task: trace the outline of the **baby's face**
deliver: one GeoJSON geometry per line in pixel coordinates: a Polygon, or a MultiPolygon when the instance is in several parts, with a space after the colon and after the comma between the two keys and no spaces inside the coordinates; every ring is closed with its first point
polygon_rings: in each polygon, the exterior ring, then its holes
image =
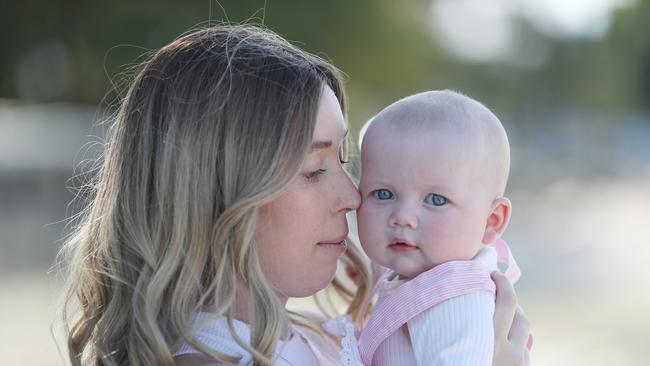
{"type": "Polygon", "coordinates": [[[462,136],[452,132],[432,133],[401,133],[380,128],[367,132],[362,147],[362,174],[360,184],[362,203],[357,213],[359,234],[362,246],[369,257],[380,265],[390,268],[403,276],[411,278],[441,263],[453,260],[469,260],[480,250],[493,199],[485,188],[484,174],[471,147],[462,145],[462,136]]]}

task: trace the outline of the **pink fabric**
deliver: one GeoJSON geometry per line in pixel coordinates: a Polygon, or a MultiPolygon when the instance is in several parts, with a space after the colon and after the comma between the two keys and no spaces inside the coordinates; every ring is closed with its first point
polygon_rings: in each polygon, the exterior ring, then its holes
{"type": "Polygon", "coordinates": [[[423,311],[454,297],[477,291],[495,292],[495,286],[488,273],[482,265],[468,261],[452,261],[437,266],[404,283],[386,295],[384,300],[379,307],[375,309],[371,318],[361,332],[359,340],[359,347],[363,364],[371,365],[373,355],[378,346],[390,335],[411,319],[423,311]]]}
{"type": "Polygon", "coordinates": [[[507,265],[504,275],[509,279],[511,283],[517,282],[521,275],[521,272],[510,250],[505,241],[498,237],[491,245],[496,249],[497,253],[497,262],[507,265]]]}
{"type": "MultiPolygon", "coordinates": [[[[495,294],[495,285],[485,267],[480,264],[470,261],[451,261],[437,266],[406,282],[387,294],[383,302],[374,310],[371,318],[361,331],[359,338],[359,351],[364,365],[371,365],[374,353],[381,343],[388,337],[411,319],[427,309],[455,297],[478,291],[486,291],[495,294]]],[[[491,245],[496,249],[498,262],[507,265],[504,275],[513,283],[519,279],[521,272],[506,243],[501,238],[497,238],[491,245]]],[[[380,282],[387,276],[386,272],[379,277],[367,299],[366,303],[374,296],[378,289],[380,282]]],[[[529,339],[529,350],[532,345],[532,335],[529,339]]]]}
{"type": "MultiPolygon", "coordinates": [[[[507,265],[504,275],[508,278],[510,282],[514,284],[521,276],[521,272],[506,242],[500,238],[496,238],[498,239],[491,245],[496,248],[497,254],[497,259],[498,263],[502,263],[507,265]]],[[[533,335],[529,334],[526,346],[530,352],[534,343],[533,335]]]]}

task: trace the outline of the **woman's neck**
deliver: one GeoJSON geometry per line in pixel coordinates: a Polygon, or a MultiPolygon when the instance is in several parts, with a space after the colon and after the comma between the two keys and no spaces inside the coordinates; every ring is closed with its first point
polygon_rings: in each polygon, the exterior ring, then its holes
{"type": "MultiPolygon", "coordinates": [[[[253,313],[252,308],[252,301],[250,293],[250,289],[240,282],[237,282],[236,295],[233,311],[234,318],[251,326],[253,313]]],[[[276,293],[279,301],[282,306],[285,307],[288,300],[287,296],[281,296],[276,293]]],[[[290,334],[289,329],[285,329],[282,334],[281,339],[288,339],[290,334]]]]}

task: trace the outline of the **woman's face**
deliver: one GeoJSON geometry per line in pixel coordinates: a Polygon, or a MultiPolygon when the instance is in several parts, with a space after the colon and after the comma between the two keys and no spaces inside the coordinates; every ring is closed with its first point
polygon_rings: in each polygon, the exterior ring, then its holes
{"type": "Polygon", "coordinates": [[[329,87],[325,87],[320,98],[311,149],[299,173],[293,180],[287,190],[274,200],[260,207],[256,235],[262,270],[281,299],[310,296],[327,286],[331,282],[337,267],[337,262],[346,249],[345,240],[348,234],[346,214],[360,206],[360,197],[351,180],[341,165],[339,152],[347,132],[347,128],[336,96],[329,87]]]}

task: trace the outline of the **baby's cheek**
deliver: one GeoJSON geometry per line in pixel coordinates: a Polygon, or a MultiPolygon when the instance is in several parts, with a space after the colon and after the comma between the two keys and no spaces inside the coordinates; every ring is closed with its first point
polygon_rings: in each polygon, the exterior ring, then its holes
{"type": "Polygon", "coordinates": [[[376,209],[371,203],[367,203],[364,199],[361,204],[361,205],[357,211],[357,219],[359,231],[371,231],[377,229],[376,226],[378,226],[380,222],[380,218],[379,216],[381,212],[376,209]]]}
{"type": "Polygon", "coordinates": [[[384,230],[381,218],[377,213],[367,207],[361,207],[357,213],[357,221],[359,237],[363,249],[370,258],[374,260],[382,245],[387,240],[382,237],[384,230]]]}
{"type": "Polygon", "coordinates": [[[422,223],[420,230],[425,239],[427,243],[436,243],[439,245],[452,239],[456,235],[452,223],[446,221],[441,219],[437,219],[433,218],[422,223]]]}
{"type": "Polygon", "coordinates": [[[432,222],[422,228],[421,233],[423,237],[421,239],[430,260],[436,264],[453,259],[458,255],[458,249],[457,245],[459,238],[459,233],[452,228],[448,223],[440,222],[432,222]]]}

